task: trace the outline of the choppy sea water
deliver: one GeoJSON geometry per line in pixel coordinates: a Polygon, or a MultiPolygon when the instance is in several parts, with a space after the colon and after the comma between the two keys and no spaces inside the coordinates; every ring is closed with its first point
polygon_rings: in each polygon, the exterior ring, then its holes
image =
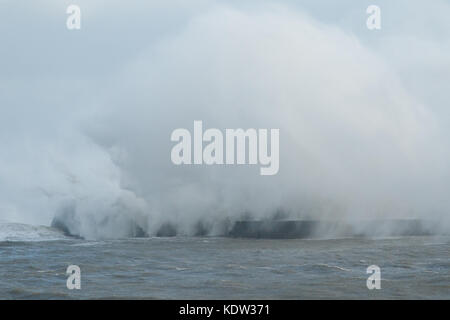
{"type": "Polygon", "coordinates": [[[407,237],[383,239],[277,240],[198,237],[149,238],[95,241],[66,238],[50,229],[36,229],[34,235],[24,238],[26,227],[21,234],[19,224],[13,234],[0,239],[0,299],[101,299],[105,298],[134,299],[450,299],[450,236],[407,237]],[[66,268],[70,265],[78,265],[81,269],[81,290],[69,290],[66,286],[66,268]],[[381,268],[381,290],[367,290],[367,266],[374,264],[381,268]]]}

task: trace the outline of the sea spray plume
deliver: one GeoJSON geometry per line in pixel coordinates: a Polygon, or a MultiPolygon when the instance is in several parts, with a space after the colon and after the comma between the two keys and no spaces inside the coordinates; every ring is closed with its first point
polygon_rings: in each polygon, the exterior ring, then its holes
{"type": "MultiPolygon", "coordinates": [[[[292,13],[280,8],[238,10],[219,6],[192,19],[177,33],[149,43],[148,48],[115,77],[104,91],[105,98],[99,103],[86,103],[93,109],[84,120],[79,114],[61,124],[59,135],[47,135],[41,145],[34,144],[30,159],[47,145],[52,145],[48,158],[38,157],[33,165],[39,174],[36,191],[48,205],[41,205],[47,217],[56,213],[55,223],[60,220],[70,233],[89,238],[112,238],[144,234],[155,235],[162,229],[191,235],[205,228],[211,234],[220,234],[235,220],[253,218],[259,219],[270,218],[281,210],[286,218],[303,218],[347,220],[359,225],[361,219],[392,217],[432,217],[448,222],[448,132],[439,126],[429,108],[415,100],[381,58],[366,48],[354,37],[335,27],[325,25],[299,12],[292,13]],[[175,129],[189,126],[196,119],[202,119],[213,128],[280,128],[280,171],[276,176],[260,177],[255,168],[245,166],[176,168],[170,161],[170,133],[175,129]],[[79,126],[84,126],[89,140],[80,134],[79,126]]],[[[21,183],[11,174],[5,173],[10,187],[21,183]]],[[[1,203],[4,208],[15,207],[20,198],[1,203]]],[[[6,161],[3,168],[12,168],[11,162],[6,161]]]]}
{"type": "Polygon", "coordinates": [[[181,33],[150,47],[120,78],[114,99],[98,112],[106,125],[103,129],[96,123],[91,125],[89,133],[94,140],[106,149],[113,147],[127,155],[115,162],[122,174],[121,184],[145,202],[147,222],[139,225],[149,234],[156,234],[161,226],[173,225],[180,234],[194,234],[199,221],[212,228],[219,221],[240,219],[246,212],[256,219],[269,218],[281,207],[292,218],[304,217],[342,219],[350,221],[394,217],[420,217],[434,211],[441,212],[449,207],[446,199],[430,191],[430,186],[440,189],[446,187],[441,175],[447,171],[448,152],[431,113],[408,94],[383,62],[359,44],[357,40],[334,28],[322,25],[301,14],[292,14],[283,10],[253,14],[224,8],[218,8],[191,21],[181,33]],[[247,167],[210,168],[206,167],[176,168],[168,161],[171,145],[169,139],[172,129],[189,125],[195,119],[203,119],[216,128],[239,127],[279,127],[284,134],[280,152],[281,172],[270,179],[258,177],[255,171],[247,167]]]}

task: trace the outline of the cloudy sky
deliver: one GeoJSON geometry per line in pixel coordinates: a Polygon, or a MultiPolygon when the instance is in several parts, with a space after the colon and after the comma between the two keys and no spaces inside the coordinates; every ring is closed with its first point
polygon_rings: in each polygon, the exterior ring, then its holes
{"type": "Polygon", "coordinates": [[[385,216],[394,213],[409,216],[448,216],[450,112],[448,106],[450,99],[450,0],[421,1],[204,1],[0,0],[0,220],[49,225],[53,217],[68,210],[76,216],[78,232],[94,237],[119,233],[130,218],[150,232],[166,221],[176,221],[187,231],[199,219],[237,218],[245,211],[262,218],[281,208],[294,215],[385,216]],[[258,167],[174,167],[170,160],[170,132],[176,128],[191,128],[193,120],[202,120],[208,128],[280,128],[280,173],[273,177],[258,177],[258,167]],[[371,31],[366,28],[366,9],[371,3],[381,7],[381,30],[371,31]],[[68,31],[66,9],[71,3],[81,7],[81,30],[68,31]],[[108,217],[106,231],[97,226],[108,217]]]}

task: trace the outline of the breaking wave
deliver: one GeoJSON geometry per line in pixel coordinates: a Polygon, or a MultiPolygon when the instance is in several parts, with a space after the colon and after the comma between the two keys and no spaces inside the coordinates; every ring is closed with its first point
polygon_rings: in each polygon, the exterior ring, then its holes
{"type": "Polygon", "coordinates": [[[69,238],[63,234],[63,232],[57,229],[51,227],[43,226],[36,226],[24,224],[14,223],[0,222],[0,242],[20,242],[43,241],[68,240],[69,238]]]}

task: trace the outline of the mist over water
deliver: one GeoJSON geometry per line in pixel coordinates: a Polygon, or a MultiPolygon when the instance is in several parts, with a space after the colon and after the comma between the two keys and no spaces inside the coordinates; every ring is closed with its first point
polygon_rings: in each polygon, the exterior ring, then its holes
{"type": "MultiPolygon", "coordinates": [[[[88,81],[76,73],[63,79],[41,79],[41,92],[33,87],[34,79],[25,81],[33,98],[43,93],[44,98],[22,105],[13,90],[3,96],[0,141],[3,152],[0,158],[0,217],[6,221],[50,225],[52,220],[72,234],[91,239],[128,237],[142,234],[156,235],[164,228],[175,228],[177,235],[222,234],[235,221],[245,219],[310,219],[342,221],[365,228],[369,220],[411,218],[437,221],[441,233],[450,231],[449,128],[442,105],[432,98],[426,99],[424,92],[433,92],[434,82],[409,82],[405,80],[401,63],[388,53],[377,50],[346,28],[322,21],[303,9],[279,6],[240,7],[236,5],[205,6],[197,13],[179,17],[179,27],[158,37],[142,35],[139,41],[146,44],[123,64],[107,73],[105,77],[88,81]],[[203,120],[204,129],[251,128],[280,128],[280,171],[274,176],[259,176],[259,166],[175,166],[170,159],[172,131],[179,128],[193,129],[194,120],[203,120]],[[59,94],[56,80],[72,89],[59,94]],[[419,83],[422,91],[411,90],[419,83]],[[50,86],[55,90],[49,99],[50,86]]],[[[436,81],[449,81],[449,59],[436,55],[444,69],[444,78],[436,81]]],[[[447,48],[448,42],[431,41],[437,53],[447,48]]],[[[427,69],[418,58],[409,65],[413,70],[427,69]]],[[[408,53],[407,47],[400,43],[396,50],[408,53]]],[[[443,102],[449,93],[440,92],[443,102]]],[[[11,78],[8,85],[13,87],[15,79],[11,78]]]]}

